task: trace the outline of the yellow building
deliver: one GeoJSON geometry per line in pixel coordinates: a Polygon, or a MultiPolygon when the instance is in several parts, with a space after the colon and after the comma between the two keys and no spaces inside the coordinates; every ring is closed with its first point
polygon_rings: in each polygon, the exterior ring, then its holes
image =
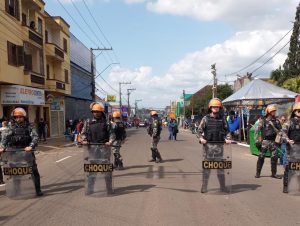
{"type": "Polygon", "coordinates": [[[44,118],[48,123],[48,134],[55,135],[62,135],[64,131],[64,96],[70,94],[70,75],[69,26],[61,17],[51,17],[44,9],[45,3],[41,0],[6,0],[0,2],[0,89],[1,93],[0,110],[0,118],[9,118],[12,110],[17,106],[21,106],[27,110],[29,121],[37,123],[40,118],[44,118]]]}

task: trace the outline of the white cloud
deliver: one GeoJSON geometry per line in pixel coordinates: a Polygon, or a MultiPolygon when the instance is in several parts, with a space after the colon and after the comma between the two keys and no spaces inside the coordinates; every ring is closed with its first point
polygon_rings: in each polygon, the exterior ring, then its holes
{"type": "MultiPolygon", "coordinates": [[[[133,70],[125,68],[118,68],[111,71],[108,78],[113,87],[118,87],[119,81],[131,81],[132,86],[123,86],[123,93],[125,94],[127,88],[132,87],[137,89],[131,94],[131,100],[138,99],[143,99],[143,102],[138,104],[144,106],[153,106],[162,107],[169,104],[170,100],[174,100],[174,98],[179,97],[183,89],[188,93],[193,93],[212,81],[212,75],[210,71],[210,65],[216,62],[217,76],[220,81],[229,81],[235,79],[235,76],[226,77],[223,75],[237,71],[252,62],[265,52],[284,35],[288,31],[281,31],[273,32],[265,30],[259,31],[250,31],[238,32],[230,39],[226,41],[186,55],[183,59],[178,62],[171,65],[168,71],[165,75],[161,76],[154,75],[150,66],[143,66],[133,70]]],[[[284,62],[287,54],[282,53],[277,55],[253,75],[263,76],[264,77],[269,76],[271,70],[274,69],[284,62]]],[[[241,72],[240,74],[244,74],[251,71],[260,66],[269,58],[275,54],[289,39],[288,35],[283,41],[265,56],[252,66],[241,72]]],[[[286,53],[289,45],[283,50],[286,53]]],[[[103,86],[108,90],[110,88],[103,86]]]]}
{"type": "Polygon", "coordinates": [[[284,29],[291,26],[289,22],[294,20],[296,6],[300,3],[296,0],[285,1],[281,0],[270,0],[266,1],[256,0],[124,0],[127,4],[138,3],[145,3],[148,10],[161,14],[168,14],[191,17],[203,21],[216,21],[221,20],[228,23],[237,30],[262,29],[284,29]]]}

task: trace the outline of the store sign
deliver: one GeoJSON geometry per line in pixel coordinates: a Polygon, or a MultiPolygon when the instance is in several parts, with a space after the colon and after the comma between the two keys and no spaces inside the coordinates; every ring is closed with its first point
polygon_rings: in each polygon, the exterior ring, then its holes
{"type": "Polygon", "coordinates": [[[106,100],[108,102],[116,102],[116,95],[107,95],[106,100]]]}
{"type": "Polygon", "coordinates": [[[45,95],[44,90],[28,87],[16,85],[8,86],[3,85],[2,87],[1,85],[1,104],[23,105],[45,105],[45,95]]]}

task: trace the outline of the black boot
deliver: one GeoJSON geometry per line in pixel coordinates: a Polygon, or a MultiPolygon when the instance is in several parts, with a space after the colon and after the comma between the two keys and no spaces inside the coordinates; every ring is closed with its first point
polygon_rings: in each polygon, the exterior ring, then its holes
{"type": "Polygon", "coordinates": [[[207,193],[208,189],[207,189],[209,177],[210,175],[210,170],[204,169],[203,172],[202,178],[202,182],[201,193],[207,193]]]}
{"type": "Polygon", "coordinates": [[[276,172],[277,174],[277,163],[278,159],[277,157],[273,157],[272,159],[271,157],[271,173],[272,173],[271,177],[277,179],[282,179],[282,177],[277,175],[276,172]]]}
{"type": "Polygon", "coordinates": [[[156,163],[161,163],[162,161],[162,159],[159,151],[158,150],[157,148],[156,151],[156,156],[157,160],[156,158],[156,163]]]}
{"type": "Polygon", "coordinates": [[[156,161],[156,157],[155,148],[151,148],[152,155],[152,159],[148,161],[151,162],[155,162],[156,161]]]}
{"type": "Polygon", "coordinates": [[[259,155],[257,162],[257,166],[255,178],[260,178],[261,171],[264,163],[264,157],[260,157],[259,155]]]}
{"type": "Polygon", "coordinates": [[[220,171],[222,172],[218,172],[218,174],[217,174],[220,186],[220,191],[223,192],[228,192],[228,190],[226,186],[225,185],[225,178],[224,171],[220,171]]]}
{"type": "Polygon", "coordinates": [[[289,180],[288,173],[289,171],[288,166],[289,165],[285,166],[285,169],[283,179],[283,193],[288,193],[288,186],[289,180]]]}

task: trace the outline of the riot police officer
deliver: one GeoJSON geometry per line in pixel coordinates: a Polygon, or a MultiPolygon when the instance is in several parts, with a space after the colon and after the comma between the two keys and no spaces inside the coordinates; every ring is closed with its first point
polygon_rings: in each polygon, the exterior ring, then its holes
{"type": "MultiPolygon", "coordinates": [[[[203,144],[203,159],[211,161],[218,161],[222,160],[224,151],[224,143],[231,143],[230,139],[230,135],[227,124],[220,111],[222,108],[222,104],[219,98],[214,98],[210,100],[208,107],[210,112],[210,113],[203,117],[198,128],[199,143],[203,144]]],[[[217,176],[219,181],[220,187],[220,191],[224,192],[228,191],[225,185],[225,178],[224,169],[217,169],[217,176]]],[[[206,193],[207,191],[208,182],[210,174],[210,169],[203,169],[202,187],[201,190],[202,193],[206,193]]]]}
{"type": "Polygon", "coordinates": [[[121,113],[118,111],[114,112],[113,111],[112,118],[113,118],[112,123],[112,130],[114,131],[115,135],[115,140],[113,141],[113,145],[114,163],[114,168],[117,169],[123,169],[123,161],[120,152],[121,145],[124,141],[126,137],[126,133],[125,126],[121,119],[121,113]]]}
{"type": "MultiPolygon", "coordinates": [[[[111,128],[111,124],[106,118],[104,111],[104,107],[101,103],[97,103],[93,102],[90,106],[91,111],[93,115],[93,119],[87,119],[84,123],[84,125],[81,132],[82,144],[89,145],[89,149],[92,152],[97,152],[96,157],[101,155],[99,148],[95,145],[90,145],[91,144],[99,144],[98,146],[104,150],[105,154],[104,158],[110,161],[110,151],[111,151],[110,147],[115,139],[115,134],[111,128]]],[[[112,174],[106,174],[105,178],[107,193],[112,193],[112,174]]],[[[88,189],[87,193],[91,193],[93,191],[93,187],[95,182],[95,178],[91,177],[88,180],[88,189]]]]}
{"type": "Polygon", "coordinates": [[[154,162],[158,163],[162,162],[162,160],[161,155],[157,148],[158,142],[159,144],[161,129],[162,131],[162,124],[159,118],[158,119],[158,114],[156,111],[152,111],[151,110],[150,115],[152,118],[152,122],[149,126],[148,129],[148,133],[152,138],[152,145],[151,149],[152,155],[152,159],[148,162],[154,162]]]}
{"type": "Polygon", "coordinates": [[[271,151],[271,176],[272,178],[281,179],[281,177],[276,174],[277,172],[277,163],[278,159],[277,148],[278,148],[276,142],[275,144],[275,139],[277,134],[281,129],[281,125],[278,119],[275,117],[277,109],[275,105],[268,105],[266,109],[266,115],[263,119],[259,121],[257,129],[255,130],[256,144],[257,147],[260,151],[257,162],[256,174],[255,177],[259,179],[264,162],[265,156],[266,151],[269,150],[271,151]]]}
{"type": "Polygon", "coordinates": [[[26,111],[22,108],[15,108],[12,113],[13,120],[9,126],[6,134],[2,138],[0,146],[0,152],[3,152],[5,148],[9,147],[14,148],[24,148],[24,150],[28,152],[32,152],[33,157],[32,176],[34,183],[37,196],[42,196],[43,194],[41,190],[40,183],[40,177],[36,162],[34,153],[31,151],[37,146],[38,140],[38,135],[36,131],[29,123],[26,117],[26,111]]]}
{"type": "MultiPolygon", "coordinates": [[[[285,134],[285,138],[288,143],[287,147],[288,159],[291,161],[295,161],[295,159],[298,163],[300,160],[300,102],[298,102],[293,105],[292,114],[289,121],[288,122],[285,131],[284,129],[285,134]]],[[[286,165],[285,168],[283,180],[283,193],[288,193],[289,173],[289,165],[286,165]]],[[[298,176],[298,179],[300,183],[300,176],[298,176]]]]}

